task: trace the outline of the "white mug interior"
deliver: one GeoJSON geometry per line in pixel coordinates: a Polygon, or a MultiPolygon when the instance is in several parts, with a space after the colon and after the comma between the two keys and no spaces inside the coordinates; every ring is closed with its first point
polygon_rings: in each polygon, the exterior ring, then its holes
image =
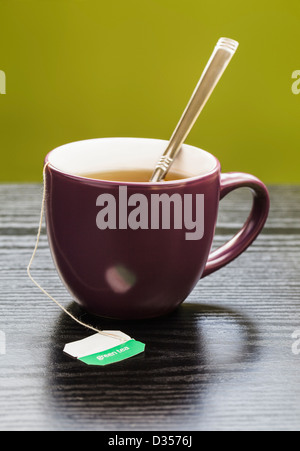
{"type": "MultiPolygon", "coordinates": [[[[100,138],[75,142],[63,145],[51,151],[47,157],[48,161],[52,167],[60,171],[71,175],[88,177],[88,175],[102,172],[140,170],[154,170],[157,163],[166,148],[168,141],[156,139],[136,138],[100,138]]],[[[172,166],[172,171],[182,174],[183,178],[188,178],[206,175],[214,171],[218,164],[218,160],[208,152],[196,147],[184,144],[180,152],[172,166]]]]}

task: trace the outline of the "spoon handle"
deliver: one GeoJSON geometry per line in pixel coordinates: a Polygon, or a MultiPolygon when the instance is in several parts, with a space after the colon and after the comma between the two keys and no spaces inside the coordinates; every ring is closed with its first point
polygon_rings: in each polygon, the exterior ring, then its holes
{"type": "Polygon", "coordinates": [[[221,77],[238,47],[238,42],[227,38],[221,38],[218,42],[213,52],[189,102],[178,124],[175,129],[167,147],[163,155],[159,161],[154,171],[150,181],[153,182],[159,182],[165,177],[185,140],[221,77]]]}

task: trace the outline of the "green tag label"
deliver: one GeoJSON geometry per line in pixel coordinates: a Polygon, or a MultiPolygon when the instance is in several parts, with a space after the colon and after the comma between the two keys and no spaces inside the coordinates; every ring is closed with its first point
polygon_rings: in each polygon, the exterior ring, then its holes
{"type": "Polygon", "coordinates": [[[133,339],[130,340],[114,347],[98,353],[86,356],[79,358],[79,360],[89,365],[99,365],[101,366],[110,364],[115,363],[134,356],[145,351],[145,344],[142,343],[133,339]]]}

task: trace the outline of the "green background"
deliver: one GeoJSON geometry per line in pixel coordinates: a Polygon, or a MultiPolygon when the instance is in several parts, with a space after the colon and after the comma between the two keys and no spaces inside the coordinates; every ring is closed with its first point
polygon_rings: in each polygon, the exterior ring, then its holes
{"type": "Polygon", "coordinates": [[[41,181],[43,157],[53,148],[68,142],[96,137],[125,136],[169,139],[218,39],[223,36],[239,40],[240,47],[188,138],[187,143],[201,147],[216,155],[221,162],[223,171],[241,171],[253,173],[267,183],[300,183],[300,155],[299,142],[300,96],[292,93],[292,72],[300,68],[300,2],[276,0],[229,1],[193,0],[0,0],[0,70],[5,71],[7,79],[6,95],[0,95],[0,140],[1,152],[0,181],[41,181]]]}

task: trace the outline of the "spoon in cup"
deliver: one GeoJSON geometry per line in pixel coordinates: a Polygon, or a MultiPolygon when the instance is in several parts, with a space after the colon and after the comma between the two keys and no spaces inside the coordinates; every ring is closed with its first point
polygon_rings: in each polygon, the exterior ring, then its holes
{"type": "Polygon", "coordinates": [[[149,182],[159,182],[163,180],[168,172],[180,150],[182,145],[192,128],[229,63],[236,51],[239,45],[237,41],[227,38],[221,38],[218,42],[209,60],[190,100],[180,120],[175,129],[167,147],[164,153],[158,162],[151,178],[149,182]]]}

